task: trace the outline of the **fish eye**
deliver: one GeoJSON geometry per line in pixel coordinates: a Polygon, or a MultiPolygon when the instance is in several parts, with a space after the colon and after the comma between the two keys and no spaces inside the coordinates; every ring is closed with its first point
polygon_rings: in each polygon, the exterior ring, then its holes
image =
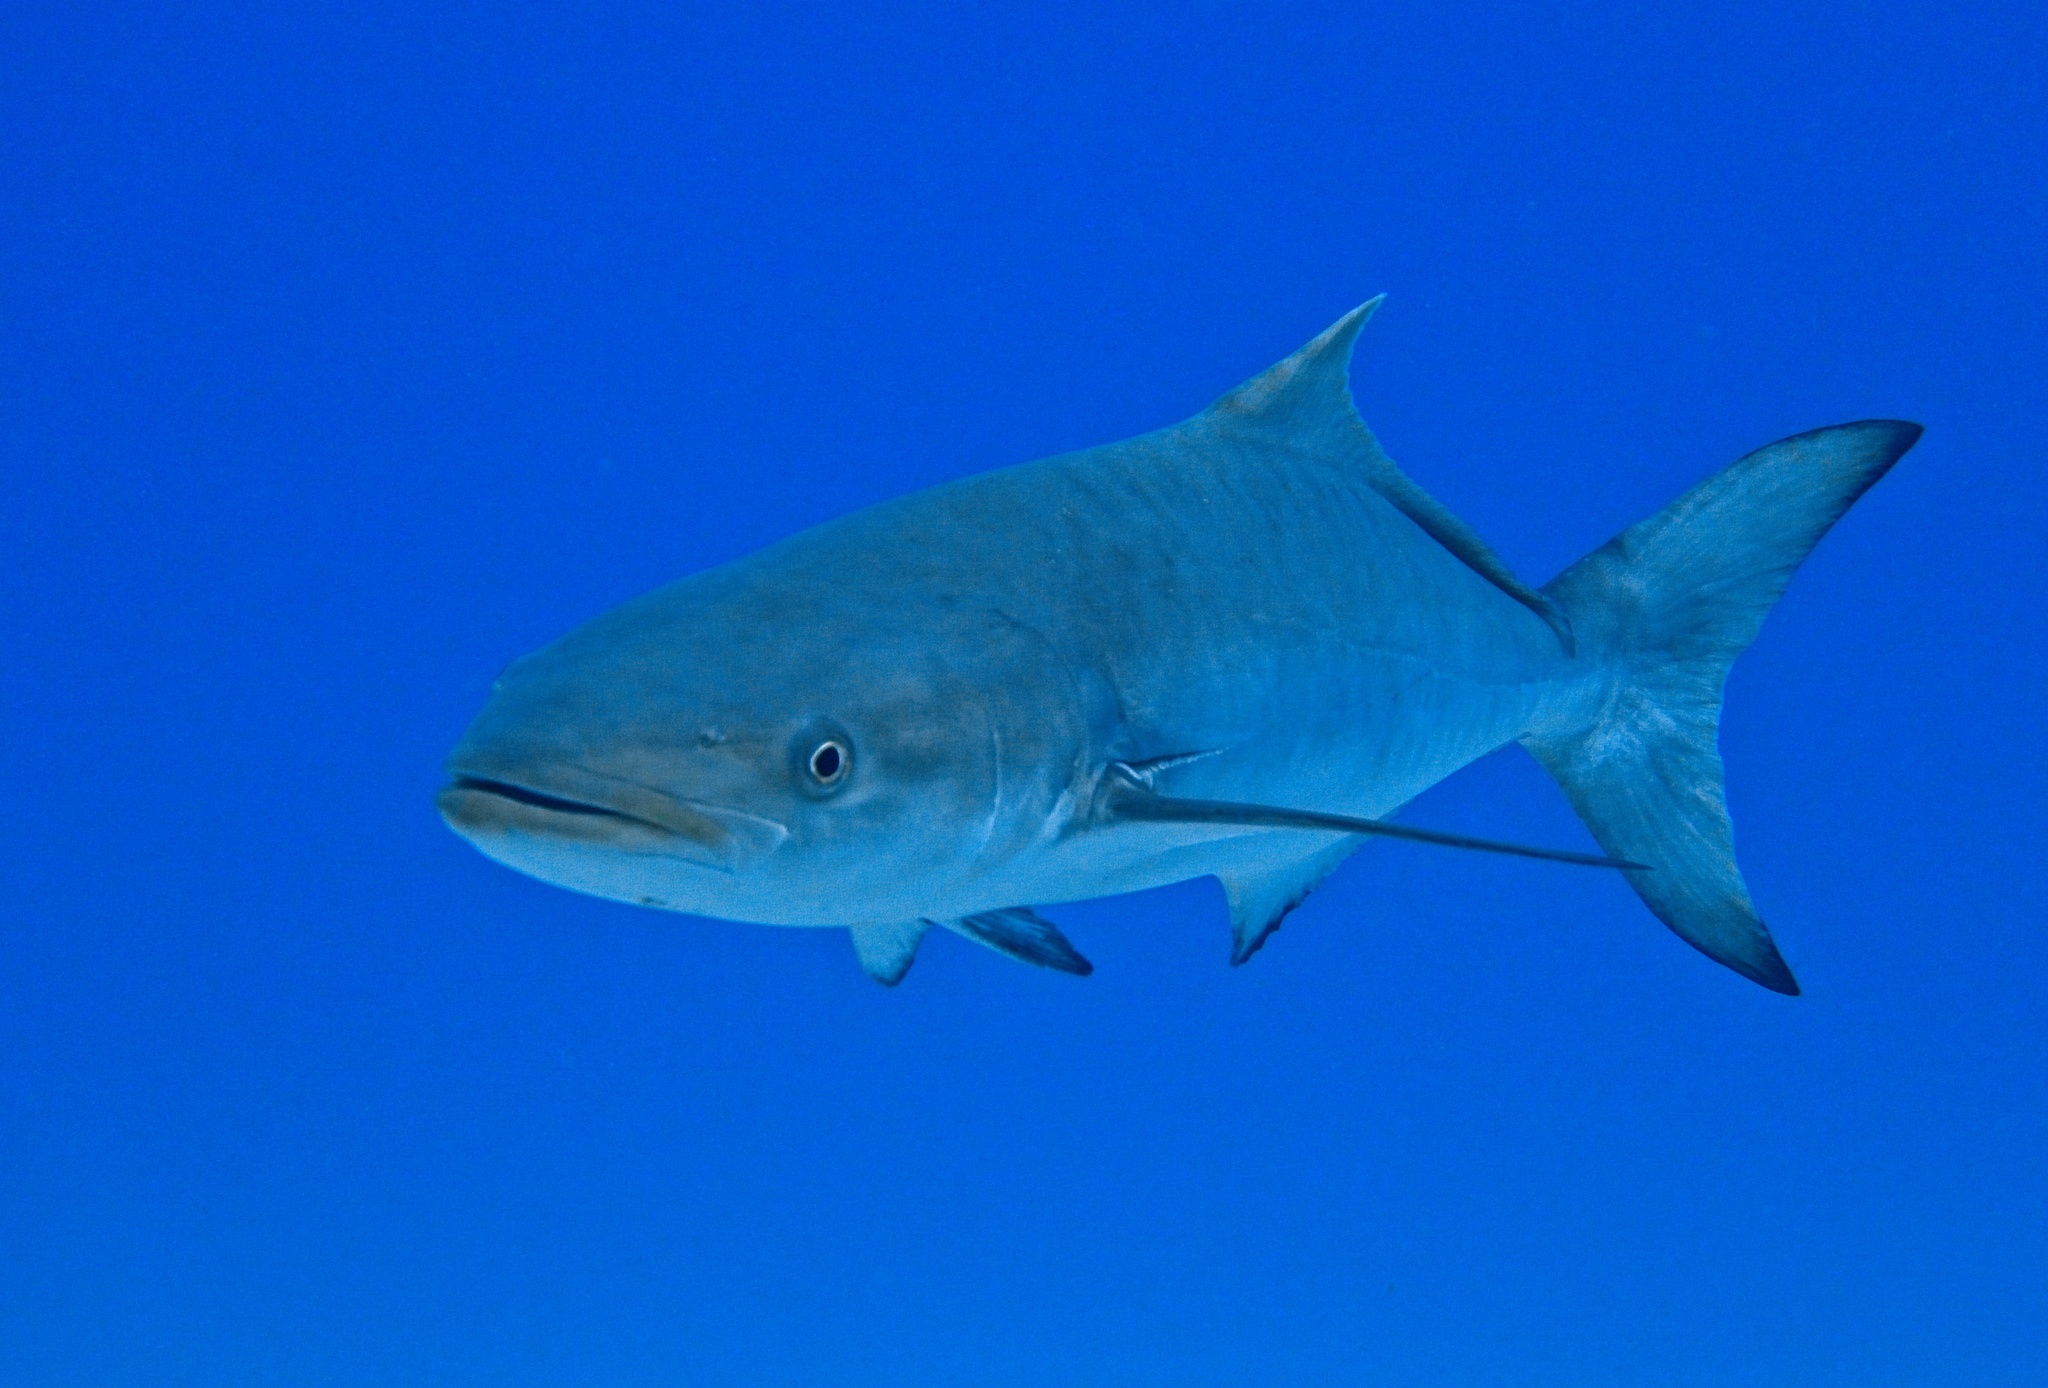
{"type": "Polygon", "coordinates": [[[796,790],[813,798],[822,799],[838,794],[849,780],[855,758],[854,739],[844,726],[829,717],[813,716],[800,723],[788,745],[787,765],[796,790]]]}
{"type": "Polygon", "coordinates": [[[817,745],[808,757],[807,766],[812,777],[821,787],[835,784],[846,775],[851,763],[851,750],[836,738],[829,738],[817,745]]]}

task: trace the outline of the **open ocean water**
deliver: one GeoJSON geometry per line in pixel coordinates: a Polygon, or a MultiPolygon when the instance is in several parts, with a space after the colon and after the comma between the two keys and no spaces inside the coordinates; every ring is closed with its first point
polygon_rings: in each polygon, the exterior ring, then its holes
{"type": "MultiPolygon", "coordinates": [[[[901,6],[12,4],[0,12],[0,1384],[21,1385],[2034,1385],[2048,1382],[2048,934],[2044,922],[2048,22],[2038,6],[1988,4],[901,6]],[[1050,910],[1098,968],[1087,980],[1025,969],[941,932],[899,990],[863,978],[840,932],[770,929],[611,906],[492,865],[436,818],[442,760],[503,665],[618,601],[868,503],[967,473],[1149,430],[1190,414],[1381,290],[1353,377],[1363,412],[1407,470],[1536,582],[1742,453],[1787,433],[1870,415],[1921,420],[1928,436],[1822,544],[1731,679],[1723,742],[1743,864],[1806,995],[1780,998],[1699,957],[1607,874],[1382,842],[1353,858],[1240,970],[1213,881],[1050,910]]],[[[1536,843],[1590,844],[1549,778],[1511,748],[1422,797],[1414,821],[1536,843]]]]}

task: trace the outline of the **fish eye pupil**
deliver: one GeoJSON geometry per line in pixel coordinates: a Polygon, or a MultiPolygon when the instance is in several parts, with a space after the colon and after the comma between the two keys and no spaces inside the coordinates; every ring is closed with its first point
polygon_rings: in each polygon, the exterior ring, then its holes
{"type": "Polygon", "coordinates": [[[844,774],[847,762],[846,750],[836,741],[829,740],[816,747],[809,760],[809,766],[813,776],[821,783],[831,784],[844,774]]]}

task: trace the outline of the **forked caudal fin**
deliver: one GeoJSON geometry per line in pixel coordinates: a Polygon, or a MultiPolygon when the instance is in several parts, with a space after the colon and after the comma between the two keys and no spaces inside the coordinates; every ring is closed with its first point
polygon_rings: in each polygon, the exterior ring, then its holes
{"type": "Polygon", "coordinates": [[[1534,732],[1523,742],[1554,777],[1607,853],[1650,865],[1626,876],[1654,914],[1700,951],[1772,990],[1795,995],[1799,988],[1753,905],[1735,859],[1718,745],[1718,724],[1726,676],[1735,658],[1748,647],[1798,565],[1837,519],[1919,439],[1920,425],[1879,419],[1818,430],[1772,444],[1738,461],[1569,568],[1543,590],[1566,614],[1582,655],[1614,666],[1615,682],[1593,721],[1580,728],[1534,732]]]}

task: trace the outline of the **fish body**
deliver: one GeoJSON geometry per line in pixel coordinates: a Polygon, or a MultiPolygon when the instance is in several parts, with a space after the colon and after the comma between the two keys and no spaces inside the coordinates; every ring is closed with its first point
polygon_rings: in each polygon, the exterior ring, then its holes
{"type": "MultiPolygon", "coordinates": [[[[869,973],[894,983],[934,921],[1029,961],[1084,972],[1085,962],[1030,906],[1111,895],[1212,874],[1225,884],[1241,963],[1302,897],[1390,814],[1429,786],[1508,742],[1522,741],[1560,777],[1596,831],[1657,912],[1697,946],[1774,988],[1795,990],[1735,873],[1712,742],[1729,644],[1708,614],[1682,629],[1630,608],[1657,585],[1612,553],[1638,526],[1540,592],[1524,586],[1476,536],[1399,472],[1357,415],[1347,386],[1350,348],[1370,303],[1195,417],[1149,435],[946,483],[842,518],[623,605],[509,669],[453,757],[441,807],[450,824],[497,860],[567,887],[640,904],[768,924],[849,927],[869,973]],[[1655,753],[1661,719],[1698,753],[1703,699],[1709,768],[1655,753]],[[1710,840],[1707,860],[1662,870],[1702,890],[1666,911],[1671,884],[1643,881],[1710,840]],[[1701,784],[1643,791],[1676,768],[1701,784]],[[1674,696],[1657,683],[1674,665],[1689,672],[1674,696]]],[[[1825,493],[1790,523],[1790,539],[1716,533],[1743,572],[1699,576],[1756,623],[1819,532],[1917,436],[1917,427],[1877,421],[1774,446],[1819,457],[1793,491],[1825,493]]]]}

